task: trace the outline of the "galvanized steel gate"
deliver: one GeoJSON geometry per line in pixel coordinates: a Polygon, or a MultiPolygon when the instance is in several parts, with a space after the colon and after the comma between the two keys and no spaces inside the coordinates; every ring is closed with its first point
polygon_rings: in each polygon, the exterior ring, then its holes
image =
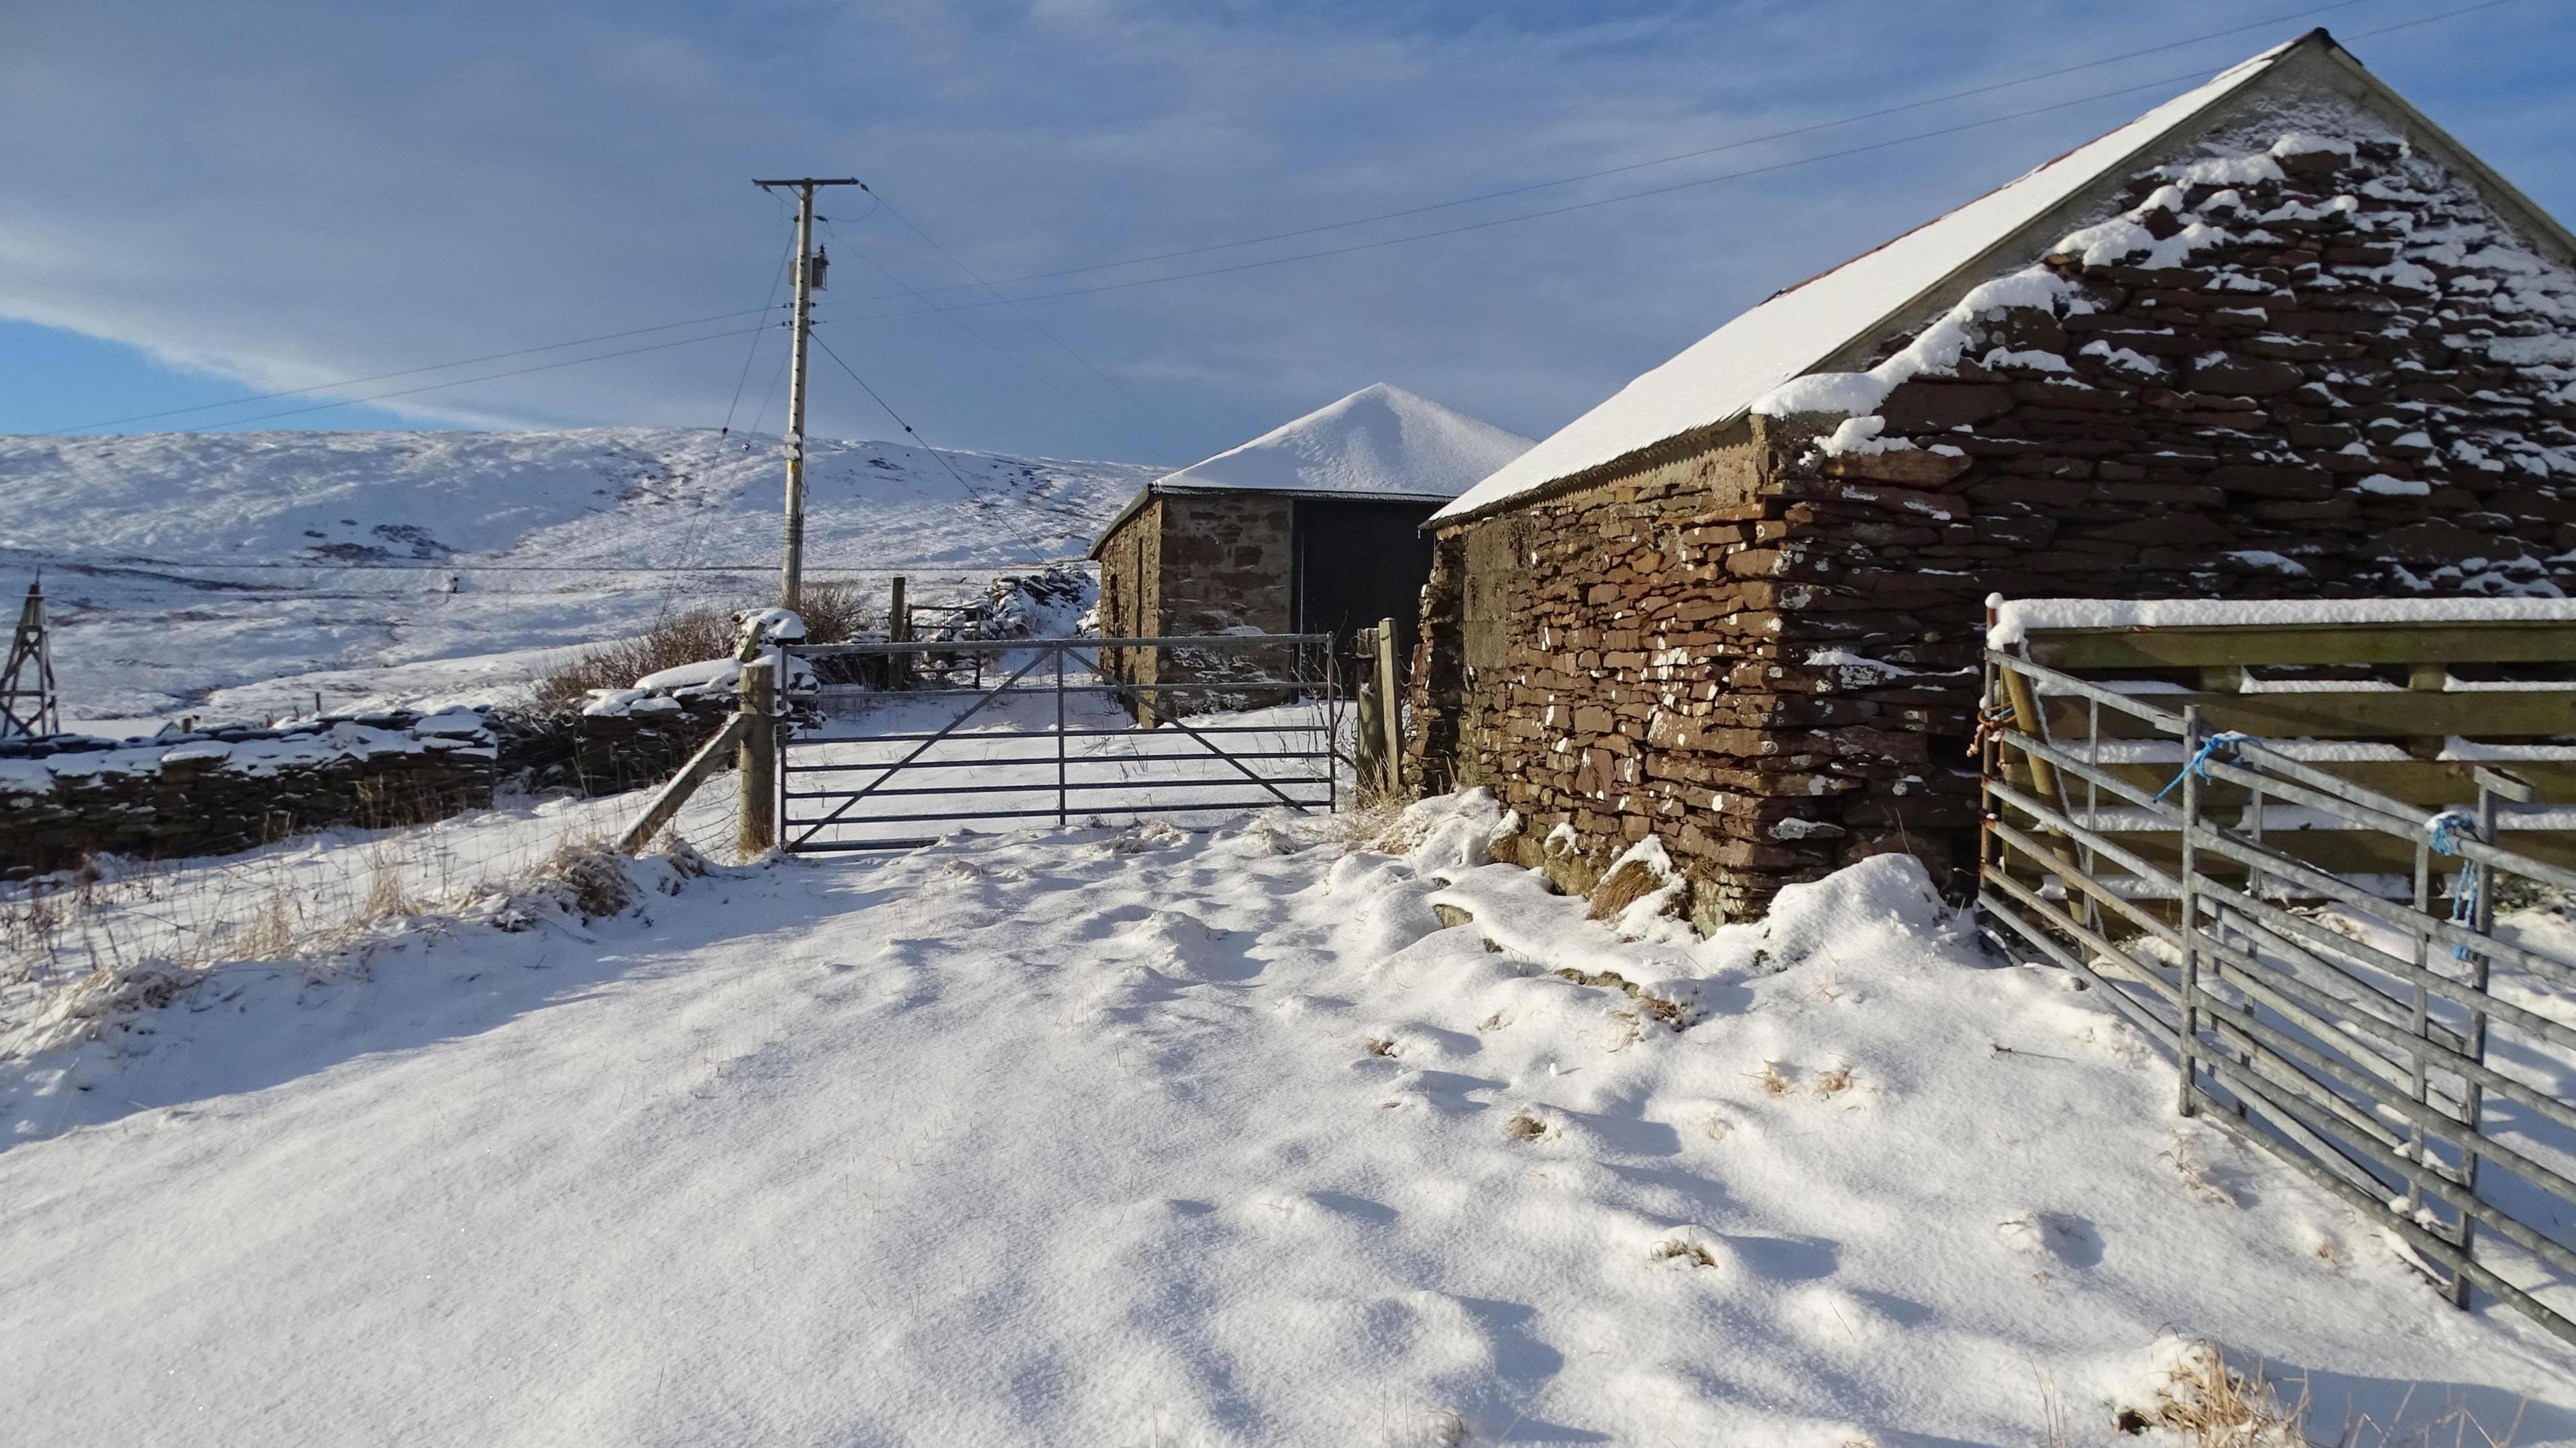
{"type": "Polygon", "coordinates": [[[2576,1054],[2576,964],[2494,934],[2496,896],[2521,880],[2576,895],[2576,873],[2497,847],[2499,817],[2531,792],[2519,778],[2479,767],[2475,806],[2427,811],[2292,757],[2277,742],[2209,730],[2195,705],[2179,713],[2001,650],[1988,650],[1987,706],[1980,728],[1987,806],[1979,905],[2012,953],[2069,968],[2177,1061],[2181,1108],[2267,1150],[2408,1243],[2464,1306],[2472,1283],[2576,1343],[2576,1104],[2555,1078],[2556,1063],[2576,1054]],[[2412,862],[2411,875],[2372,879],[2301,858],[2322,827],[2385,842],[2381,853],[2412,862]],[[2159,739],[2162,784],[2140,782],[2138,745],[2159,739]],[[2498,990],[2500,971],[2528,983],[2498,990]]]}
{"type": "Polygon", "coordinates": [[[1140,638],[1077,638],[867,643],[791,647],[823,681],[800,701],[817,722],[781,731],[778,843],[791,854],[917,847],[947,828],[982,823],[1008,825],[1284,807],[1302,812],[1337,808],[1343,701],[1326,634],[1140,638]]]}

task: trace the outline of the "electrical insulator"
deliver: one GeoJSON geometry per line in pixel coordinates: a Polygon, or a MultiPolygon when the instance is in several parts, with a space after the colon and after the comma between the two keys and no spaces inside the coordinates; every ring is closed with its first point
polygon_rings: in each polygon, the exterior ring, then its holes
{"type": "Polygon", "coordinates": [[[827,289],[828,248],[818,248],[810,260],[810,272],[809,285],[811,290],[817,291],[827,289]]]}

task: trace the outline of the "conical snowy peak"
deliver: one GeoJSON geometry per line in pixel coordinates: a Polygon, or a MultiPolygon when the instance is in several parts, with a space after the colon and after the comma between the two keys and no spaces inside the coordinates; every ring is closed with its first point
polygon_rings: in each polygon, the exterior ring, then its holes
{"type": "Polygon", "coordinates": [[[1165,477],[1157,486],[1399,495],[1426,498],[1453,498],[1530,448],[1533,442],[1390,384],[1371,385],[1244,444],[1165,477]]]}

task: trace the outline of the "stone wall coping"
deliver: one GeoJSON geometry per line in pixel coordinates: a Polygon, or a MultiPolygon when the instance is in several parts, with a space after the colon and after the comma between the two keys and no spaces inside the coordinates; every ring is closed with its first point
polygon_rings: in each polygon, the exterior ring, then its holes
{"type": "Polygon", "coordinates": [[[49,793],[59,781],[113,774],[155,773],[170,765],[188,764],[258,776],[382,755],[435,753],[495,758],[496,740],[490,721],[477,710],[452,708],[428,714],[406,711],[335,715],[266,728],[230,727],[121,739],[63,733],[0,745],[0,792],[49,793]]]}

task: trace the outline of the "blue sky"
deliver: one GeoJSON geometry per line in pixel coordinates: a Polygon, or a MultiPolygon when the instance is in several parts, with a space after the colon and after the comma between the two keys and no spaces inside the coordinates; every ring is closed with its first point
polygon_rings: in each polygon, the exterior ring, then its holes
{"type": "MultiPolygon", "coordinates": [[[[1819,0],[1653,6],[1041,0],[1037,3],[303,4],[15,0],[0,51],[0,431],[42,431],[387,373],[385,381],[106,428],[779,424],[779,329],[740,335],[780,274],[786,214],[747,183],[753,174],[858,174],[882,197],[833,196],[825,238],[837,262],[821,337],[938,445],[1185,463],[1374,380],[1393,381],[1524,433],[1543,435],[1749,304],[2119,123],[2209,72],[2318,23],[2558,216],[2576,212],[2576,4],[2516,0],[2374,38],[2368,32],[2473,0],[2139,4],[1819,0]],[[2254,29],[1988,94],[1567,187],[1190,257],[1001,285],[1012,306],[976,284],[1305,228],[1755,137],[2257,22],[2254,29]],[[1174,281],[1148,279],[1411,234],[1902,138],[2046,106],[2044,113],[1733,181],[1467,233],[1174,281]],[[411,369],[698,318],[720,320],[444,371],[411,369]],[[351,406],[273,414],[506,371],[519,374],[351,406]],[[657,350],[578,365],[548,365],[644,344],[657,350]]],[[[888,437],[895,428],[831,361],[817,358],[815,432],[888,437]]]]}

